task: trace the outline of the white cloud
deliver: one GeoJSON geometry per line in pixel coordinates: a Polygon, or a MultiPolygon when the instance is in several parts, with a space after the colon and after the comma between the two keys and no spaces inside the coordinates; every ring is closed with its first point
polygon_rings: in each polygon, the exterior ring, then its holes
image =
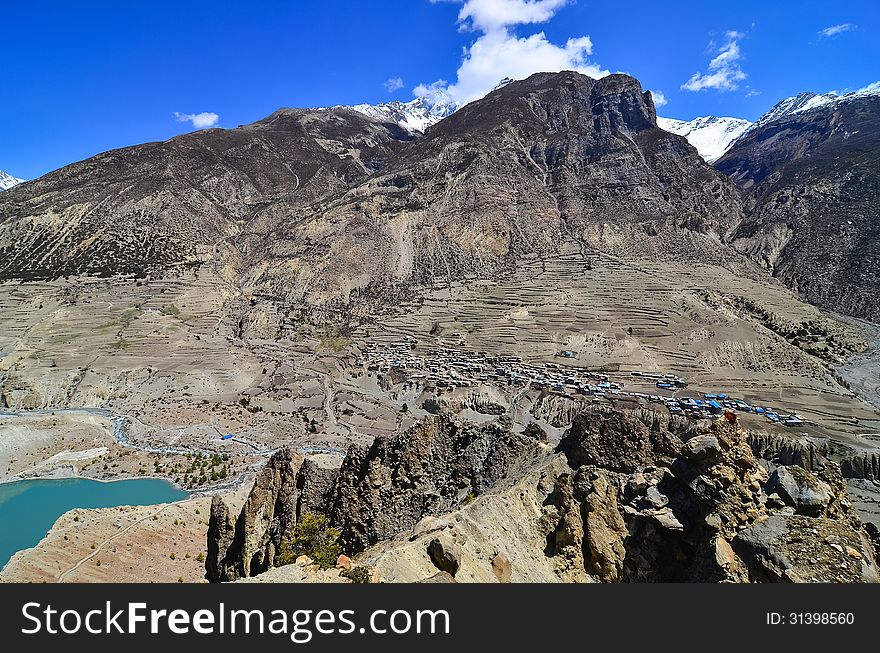
{"type": "Polygon", "coordinates": [[[651,91],[655,107],[655,108],[659,108],[664,106],[668,104],[668,101],[663,92],[658,90],[653,90],[651,91]]]}
{"type": "Polygon", "coordinates": [[[463,3],[458,18],[460,29],[479,33],[477,39],[466,49],[454,83],[448,84],[440,80],[429,85],[419,85],[414,91],[418,96],[421,90],[440,91],[462,105],[484,96],[504,78],[522,79],[536,72],[557,72],[563,70],[574,70],[593,77],[601,77],[610,73],[588,59],[593,53],[593,43],[587,35],[570,39],[563,45],[552,44],[543,32],[520,38],[513,29],[517,25],[540,24],[548,21],[571,0],[454,0],[463,3]]]}
{"type": "Polygon", "coordinates": [[[219,115],[212,112],[204,112],[196,114],[189,114],[178,112],[174,112],[175,119],[179,122],[190,122],[194,128],[199,129],[214,127],[219,123],[219,115]]]}
{"type": "Polygon", "coordinates": [[[449,84],[443,78],[429,84],[420,84],[413,89],[413,94],[417,97],[422,97],[427,99],[431,104],[444,103],[450,103],[455,102],[447,90],[449,84]]]}
{"type": "Polygon", "coordinates": [[[819,31],[818,36],[825,38],[831,38],[845,32],[857,29],[857,25],[849,23],[845,23],[843,24],[833,25],[819,31]]]}
{"type": "Polygon", "coordinates": [[[404,83],[401,77],[396,77],[390,78],[383,84],[388,92],[392,93],[404,87],[404,83]]]}
{"type": "Polygon", "coordinates": [[[504,29],[513,25],[543,23],[549,20],[564,6],[569,4],[569,0],[466,0],[459,14],[458,19],[462,27],[482,32],[488,32],[504,29]]]}
{"type": "Polygon", "coordinates": [[[738,83],[746,79],[747,75],[742,69],[739,63],[742,57],[739,45],[739,41],[745,36],[742,32],[728,31],[725,35],[725,41],[721,47],[716,47],[710,43],[710,49],[715,52],[715,56],[709,63],[707,71],[703,73],[697,72],[685,83],[680,88],[694,92],[709,89],[715,89],[721,91],[733,91],[738,89],[738,83]]]}

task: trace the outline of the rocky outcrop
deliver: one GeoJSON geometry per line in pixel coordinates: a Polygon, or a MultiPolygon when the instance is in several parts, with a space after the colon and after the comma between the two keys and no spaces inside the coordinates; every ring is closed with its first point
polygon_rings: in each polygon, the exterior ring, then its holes
{"type": "Polygon", "coordinates": [[[207,578],[212,581],[227,581],[259,574],[271,567],[279,547],[304,512],[324,513],[341,533],[340,542],[348,553],[355,553],[416,526],[426,517],[451,511],[484,492],[506,485],[545,456],[537,442],[495,425],[476,427],[449,416],[429,417],[402,434],[377,438],[371,447],[352,446],[340,469],[326,469],[286,449],[277,452],[258,476],[246,502],[235,521],[220,497],[213,501],[208,533],[207,578]]]}
{"type": "Polygon", "coordinates": [[[487,394],[476,392],[472,392],[465,397],[431,396],[422,401],[422,408],[432,414],[451,413],[456,414],[466,409],[485,415],[502,416],[508,411],[508,407],[502,403],[501,397],[495,397],[495,393],[487,394]]]}
{"type": "Polygon", "coordinates": [[[303,457],[285,449],[274,454],[264,470],[259,474],[240,514],[234,524],[227,507],[219,496],[213,498],[208,531],[208,554],[205,562],[207,578],[213,582],[234,580],[259,574],[271,568],[282,540],[295,526],[302,482],[303,457]]]}
{"type": "Polygon", "coordinates": [[[880,455],[875,451],[867,451],[857,450],[842,444],[826,439],[815,440],[807,437],[794,437],[776,433],[772,434],[764,431],[748,432],[748,440],[756,456],[775,464],[800,467],[812,471],[818,470],[830,461],[838,461],[843,478],[876,480],[880,478],[880,455]]]}
{"type": "Polygon", "coordinates": [[[580,503],[574,495],[571,474],[567,472],[556,476],[551,492],[544,503],[545,510],[541,520],[543,529],[547,531],[545,555],[553,559],[556,572],[560,577],[568,581],[580,581],[586,578],[583,550],[585,532],[580,503]]]}
{"type": "Polygon", "coordinates": [[[605,407],[584,412],[575,417],[569,430],[559,446],[559,451],[565,453],[571,466],[575,468],[585,465],[593,465],[615,471],[632,471],[637,468],[664,459],[669,460],[678,450],[681,444],[681,434],[675,432],[676,427],[680,430],[688,428],[686,421],[672,423],[655,411],[620,411],[605,407]]]}
{"type": "Polygon", "coordinates": [[[778,466],[771,476],[754,455],[744,430],[723,420],[695,426],[648,417],[639,411],[627,414],[597,409],[577,418],[559,446],[573,466],[582,464],[574,474],[560,474],[550,498],[553,516],[561,515],[550,542],[562,541],[566,546],[547,551],[551,555],[564,554],[567,579],[572,577],[570,561],[579,559],[573,549],[581,545],[586,573],[602,581],[646,582],[782,580],[781,576],[764,573],[742,543],[750,537],[741,533],[764,533],[758,526],[772,518],[786,520],[796,516],[789,529],[843,533],[855,553],[845,548],[811,546],[786,548],[786,541],[769,539],[767,545],[788,567],[821,565],[812,575],[794,574],[788,580],[810,580],[821,577],[853,582],[876,579],[874,554],[846,496],[843,478],[837,465],[824,462],[815,474],[797,466],[778,466]],[[580,511],[572,509],[572,498],[580,502],[580,511]],[[864,562],[864,568],[851,562],[857,559],[864,562]],[[644,463],[653,457],[655,464],[644,463]]]}
{"type": "Polygon", "coordinates": [[[748,567],[751,579],[760,582],[878,582],[877,570],[863,536],[845,522],[826,518],[811,518],[799,515],[774,515],[738,534],[732,544],[748,567]]]}
{"type": "Polygon", "coordinates": [[[797,438],[787,436],[776,433],[769,433],[765,431],[757,432],[749,432],[748,439],[754,454],[758,457],[782,465],[796,465],[811,471],[825,462],[829,453],[829,446],[826,440],[817,443],[810,439],[801,437],[797,438]]]}
{"type": "Polygon", "coordinates": [[[475,426],[445,415],[429,417],[402,434],[377,439],[371,447],[352,448],[339,471],[312,482],[316,472],[289,454],[279,453],[262,474],[235,525],[218,500],[213,507],[210,528],[209,578],[222,580],[257,573],[268,564],[286,531],[305,508],[325,513],[342,535],[340,540],[357,565],[368,565],[386,580],[424,581],[440,572],[457,581],[682,582],[810,581],[815,580],[874,581],[877,573],[873,542],[853,512],[838,465],[826,461],[810,471],[798,466],[775,465],[756,459],[746,433],[736,424],[723,420],[692,423],[643,409],[627,411],[591,405],[576,417],[554,452],[533,437],[517,435],[498,425],[475,426]]]}
{"type": "Polygon", "coordinates": [[[347,551],[358,551],[413,527],[425,516],[448,512],[476,496],[497,487],[536,463],[543,454],[534,441],[493,424],[478,427],[446,416],[427,418],[406,432],[392,437],[380,437],[368,448],[352,447],[343,464],[325,510],[342,534],[340,540],[347,551]]]}
{"type": "MultiPolygon", "coordinates": [[[[212,582],[229,581],[242,576],[244,571],[244,556],[242,542],[238,543],[230,556],[230,551],[236,538],[236,525],[228,507],[220,495],[215,495],[212,499],[207,536],[207,555],[205,560],[206,578],[212,582]]],[[[241,540],[245,539],[241,533],[241,540]]]]}
{"type": "Polygon", "coordinates": [[[880,455],[876,452],[862,452],[860,453],[854,453],[844,458],[841,464],[842,474],[847,478],[853,478],[875,480],[880,480],[880,455]]]}
{"type": "Polygon", "coordinates": [[[582,507],[586,538],[586,571],[605,582],[618,582],[623,576],[623,562],[626,556],[625,542],[628,535],[627,527],[618,507],[618,489],[603,473],[594,471],[588,474],[587,485],[582,507]]]}
{"type": "Polygon", "coordinates": [[[569,426],[573,419],[582,411],[582,403],[569,396],[555,393],[544,393],[530,406],[529,411],[535,418],[543,420],[555,428],[564,428],[569,426]]]}

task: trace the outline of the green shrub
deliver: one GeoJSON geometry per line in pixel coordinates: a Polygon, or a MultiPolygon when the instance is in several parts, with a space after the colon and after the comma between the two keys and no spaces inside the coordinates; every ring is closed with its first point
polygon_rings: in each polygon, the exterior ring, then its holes
{"type": "Polygon", "coordinates": [[[343,569],[339,575],[350,580],[354,583],[371,583],[371,575],[366,567],[360,566],[355,566],[348,569],[343,569]]]}
{"type": "Polygon", "coordinates": [[[282,542],[278,553],[275,558],[275,566],[282,566],[294,563],[299,556],[305,555],[309,557],[323,569],[329,569],[334,567],[341,552],[341,547],[337,542],[341,531],[330,526],[327,515],[306,512],[302,514],[290,537],[282,542]]]}

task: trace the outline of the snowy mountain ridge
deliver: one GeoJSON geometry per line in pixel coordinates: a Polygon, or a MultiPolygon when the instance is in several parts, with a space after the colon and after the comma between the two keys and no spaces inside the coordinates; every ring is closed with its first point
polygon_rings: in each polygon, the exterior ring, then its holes
{"type": "Polygon", "coordinates": [[[408,102],[395,101],[373,105],[367,104],[361,104],[350,106],[342,106],[338,108],[347,108],[382,121],[395,123],[410,132],[422,133],[429,127],[455,112],[458,108],[457,104],[450,100],[443,100],[433,101],[425,97],[420,97],[408,102]]]}
{"type": "MultiPolygon", "coordinates": [[[[369,104],[360,104],[348,106],[342,105],[336,108],[347,108],[377,119],[395,123],[412,133],[423,133],[429,127],[458,110],[461,106],[446,94],[438,91],[433,98],[422,96],[408,102],[395,101],[373,105],[369,104]]],[[[505,77],[497,84],[493,90],[498,90],[515,81],[509,77],[505,77]]]]}
{"type": "Polygon", "coordinates": [[[662,129],[685,137],[708,163],[713,163],[726,153],[732,146],[744,136],[757,128],[790,115],[796,114],[872,96],[880,96],[880,83],[874,83],[860,90],[841,95],[835,92],[820,94],[806,92],[785,99],[777,103],[754,123],[743,119],[727,117],[699,117],[689,121],[658,117],[658,124],[662,129]]]}
{"type": "Polygon", "coordinates": [[[723,155],[738,138],[752,127],[752,123],[744,119],[729,117],[699,117],[689,121],[657,117],[658,126],[666,131],[683,136],[695,147],[706,162],[711,164],[723,155]]]}
{"type": "Polygon", "coordinates": [[[0,170],[0,191],[7,190],[18,184],[26,180],[16,178],[0,170]]]}
{"type": "Polygon", "coordinates": [[[807,92],[787,98],[777,103],[753,125],[757,127],[792,114],[802,113],[819,108],[873,96],[880,96],[880,83],[875,83],[859,90],[841,95],[834,91],[824,94],[818,94],[807,92]]]}

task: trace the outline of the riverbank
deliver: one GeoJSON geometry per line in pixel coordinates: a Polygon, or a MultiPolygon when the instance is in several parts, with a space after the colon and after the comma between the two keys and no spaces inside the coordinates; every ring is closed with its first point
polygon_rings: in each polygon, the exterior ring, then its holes
{"type": "Polygon", "coordinates": [[[210,498],[200,497],[169,504],[93,509],[74,509],[62,515],[35,546],[15,553],[0,573],[0,582],[175,582],[182,578],[184,582],[201,582],[204,573],[203,565],[199,558],[205,555],[205,535],[210,507],[210,498]]]}
{"type": "Polygon", "coordinates": [[[861,320],[840,316],[841,320],[857,326],[869,335],[871,344],[868,350],[854,357],[844,365],[837,367],[837,372],[852,391],[880,411],[880,326],[861,320]]]}
{"type": "MultiPolygon", "coordinates": [[[[203,495],[159,505],[70,510],[59,517],[41,540],[34,547],[17,552],[0,572],[0,582],[182,582],[193,583],[204,582],[205,539],[210,512],[211,496],[203,495]]],[[[245,485],[224,494],[224,500],[240,510],[251,487],[245,485]]]]}
{"type": "Polygon", "coordinates": [[[4,412],[0,416],[0,482],[20,477],[61,477],[70,475],[72,470],[79,469],[95,458],[106,456],[116,444],[110,432],[111,426],[108,420],[96,415],[83,414],[47,413],[14,415],[4,412]]]}
{"type": "Polygon", "coordinates": [[[4,564],[16,552],[36,544],[62,515],[71,510],[110,508],[121,506],[145,506],[165,504],[190,499],[189,494],[163,479],[128,479],[108,483],[82,478],[44,480],[28,479],[0,485],[0,523],[14,525],[14,528],[0,529],[0,565],[4,564]]]}
{"type": "Polygon", "coordinates": [[[0,410],[0,484],[25,479],[85,478],[100,481],[113,481],[137,478],[154,478],[168,481],[189,492],[209,495],[219,492],[233,491],[247,482],[272,451],[262,451],[223,457],[209,449],[151,445],[132,440],[129,431],[136,424],[141,432],[151,428],[134,416],[119,414],[107,409],[83,407],[79,408],[36,409],[24,411],[0,410]],[[186,473],[194,467],[196,457],[202,457],[198,473],[186,473]]]}

